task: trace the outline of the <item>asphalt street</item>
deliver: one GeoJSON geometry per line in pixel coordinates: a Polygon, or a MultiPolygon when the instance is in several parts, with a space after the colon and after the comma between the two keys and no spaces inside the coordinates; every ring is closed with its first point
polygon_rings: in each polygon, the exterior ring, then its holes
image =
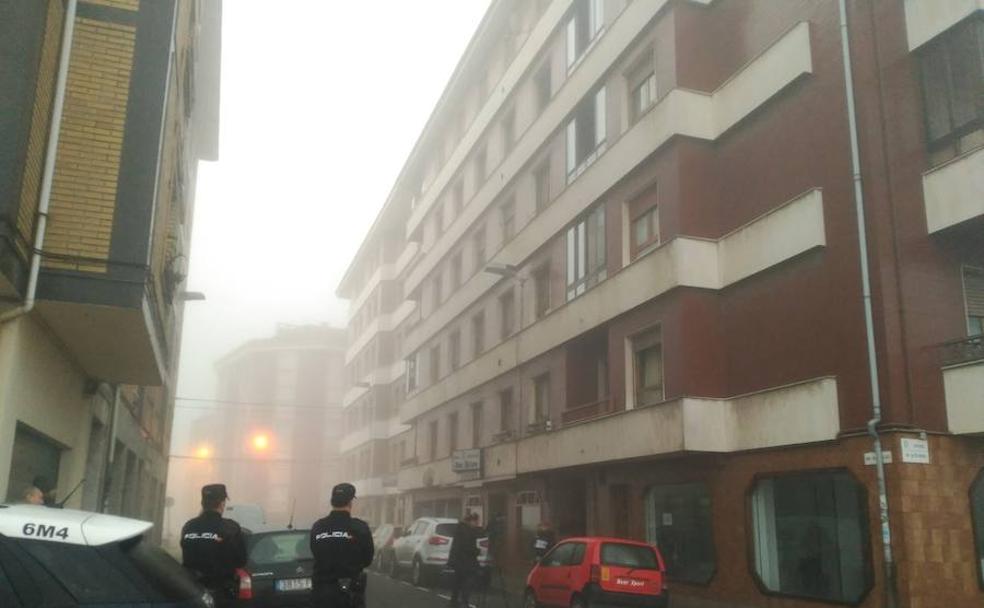
{"type": "MultiPolygon", "coordinates": [[[[367,608],[443,608],[449,604],[450,592],[447,581],[434,588],[416,587],[405,579],[395,580],[387,576],[374,572],[370,572],[368,584],[367,608]]],[[[473,608],[521,608],[521,603],[518,597],[510,596],[506,598],[496,589],[490,589],[483,595],[476,591],[471,599],[473,608]]]]}

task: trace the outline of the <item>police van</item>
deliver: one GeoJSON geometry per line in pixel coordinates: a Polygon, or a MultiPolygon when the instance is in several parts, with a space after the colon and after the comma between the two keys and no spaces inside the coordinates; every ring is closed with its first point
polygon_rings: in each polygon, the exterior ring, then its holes
{"type": "Polygon", "coordinates": [[[97,513],[30,505],[0,505],[0,606],[7,608],[87,607],[92,608],[137,604],[143,608],[213,608],[213,599],[198,586],[175,560],[146,538],[153,523],[97,513]]]}

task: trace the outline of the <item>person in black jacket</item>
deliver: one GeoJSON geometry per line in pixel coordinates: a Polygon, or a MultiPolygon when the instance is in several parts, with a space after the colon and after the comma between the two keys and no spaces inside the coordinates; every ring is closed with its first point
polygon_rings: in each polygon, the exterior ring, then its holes
{"type": "Polygon", "coordinates": [[[479,570],[478,558],[479,552],[478,544],[479,536],[479,517],[477,513],[470,512],[457,525],[449,554],[448,564],[454,571],[454,582],[449,606],[455,607],[460,605],[467,608],[470,604],[469,599],[470,594],[478,578],[479,570]]]}
{"type": "Polygon", "coordinates": [[[237,585],[236,569],[244,567],[247,562],[246,542],[241,528],[235,521],[223,518],[228,496],[225,484],[212,484],[202,487],[202,513],[185,524],[181,533],[182,562],[185,567],[192,572],[202,586],[209,590],[220,607],[226,605],[234,598],[237,585]]]}
{"type": "Polygon", "coordinates": [[[331,498],[332,511],[329,515],[317,521],[312,528],[310,535],[310,547],[315,560],[312,582],[312,606],[316,608],[357,608],[364,605],[366,582],[364,571],[373,561],[374,549],[372,534],[366,522],[351,516],[352,505],[356,492],[355,486],[343,482],[333,488],[331,498]]]}
{"type": "Polygon", "coordinates": [[[539,561],[551,550],[556,543],[556,535],[552,527],[548,521],[544,521],[539,524],[533,544],[534,561],[539,561]]]}

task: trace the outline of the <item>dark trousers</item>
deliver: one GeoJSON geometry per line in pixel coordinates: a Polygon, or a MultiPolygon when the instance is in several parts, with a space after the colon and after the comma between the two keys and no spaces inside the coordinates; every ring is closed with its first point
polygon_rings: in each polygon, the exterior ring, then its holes
{"type": "Polygon", "coordinates": [[[474,565],[454,566],[454,577],[450,603],[467,607],[470,603],[470,594],[474,590],[478,580],[478,568],[474,565]]]}
{"type": "Polygon", "coordinates": [[[346,591],[335,585],[329,585],[313,590],[311,597],[311,608],[363,608],[365,605],[364,595],[359,592],[346,591]]]}

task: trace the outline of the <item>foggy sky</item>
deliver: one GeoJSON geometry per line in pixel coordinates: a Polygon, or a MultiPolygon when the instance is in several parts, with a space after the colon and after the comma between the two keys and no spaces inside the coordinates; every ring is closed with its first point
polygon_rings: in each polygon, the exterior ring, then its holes
{"type": "MultiPolygon", "coordinates": [[[[246,340],[272,335],[278,323],[346,323],[347,305],[333,298],[335,288],[388,193],[404,161],[489,4],[489,0],[288,0],[274,3],[258,0],[225,0],[223,7],[220,161],[200,164],[187,290],[206,292],[207,301],[187,304],[177,396],[210,399],[215,397],[214,360],[246,340]]],[[[186,454],[185,435],[198,415],[203,404],[178,400],[171,451],[186,454]]]]}

